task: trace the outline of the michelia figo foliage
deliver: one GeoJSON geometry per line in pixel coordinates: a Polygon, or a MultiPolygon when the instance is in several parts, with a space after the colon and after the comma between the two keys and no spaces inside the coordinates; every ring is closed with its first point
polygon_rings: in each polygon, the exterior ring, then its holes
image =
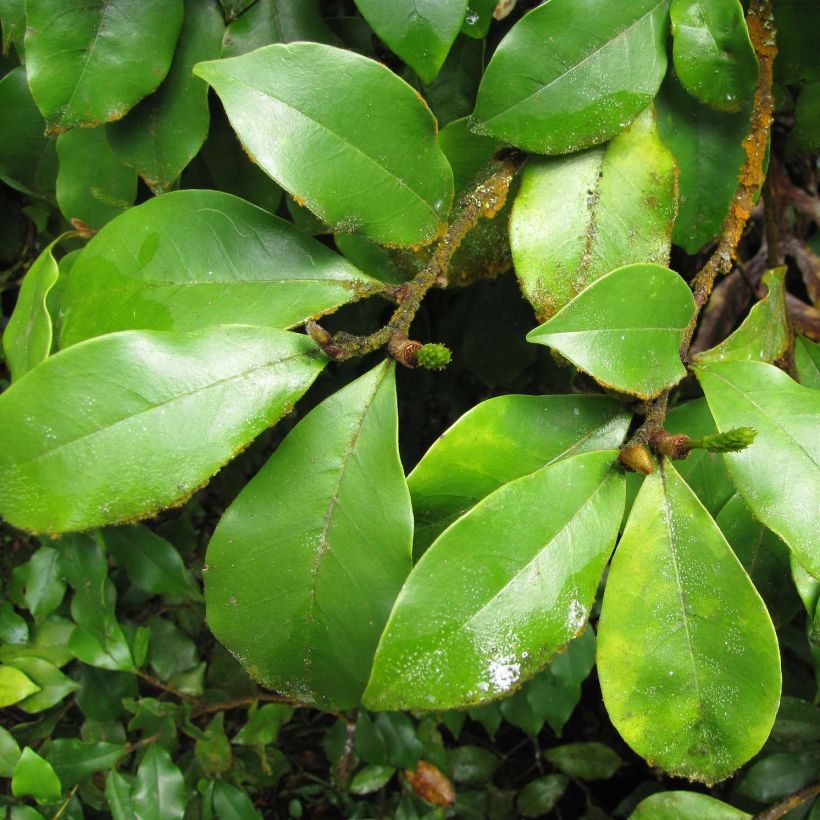
{"type": "MultiPolygon", "coordinates": [[[[0,702],[27,717],[0,731],[0,775],[10,778],[10,817],[81,816],[83,804],[118,818],[273,817],[263,800],[288,765],[265,754],[297,707],[314,707],[340,717],[327,745],[336,784],[285,789],[291,817],[327,793],[349,817],[376,813],[366,801],[402,770],[406,793],[379,809],[402,817],[505,816],[488,794],[463,798],[496,767],[474,744],[446,755],[437,724],[457,737],[467,713],[493,733],[503,718],[536,737],[545,725],[560,736],[594,664],[607,716],[627,747],[666,774],[710,785],[730,777],[769,744],[740,785],[741,807],[752,809],[787,795],[764,784],[781,770],[809,772],[791,779],[794,791],[820,774],[815,690],[781,671],[781,648],[811,663],[820,575],[820,386],[816,153],[820,148],[820,68],[809,38],[820,29],[820,7],[800,0],[548,0],[542,2],[245,0],[4,0],[0,195],[13,213],[3,241],[18,256],[0,281],[10,300],[2,341],[7,378],[0,393],[0,515],[16,533],[0,620],[0,702]],[[204,623],[227,652],[204,658],[204,623]],[[232,710],[251,707],[237,732],[232,710]]],[[[572,782],[614,777],[624,759],[598,742],[556,745],[513,799],[519,816],[542,816],[572,794],[572,782]]],[[[706,795],[670,791],[618,810],[640,818],[749,816],[706,795]]]]}

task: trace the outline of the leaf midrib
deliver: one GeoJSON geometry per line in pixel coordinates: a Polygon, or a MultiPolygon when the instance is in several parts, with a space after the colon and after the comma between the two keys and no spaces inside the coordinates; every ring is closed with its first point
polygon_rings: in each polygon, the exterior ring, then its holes
{"type": "Polygon", "coordinates": [[[505,109],[495,114],[482,122],[489,123],[503,116],[507,115],[518,107],[528,102],[532,99],[540,95],[552,86],[567,77],[589,60],[602,52],[612,44],[626,35],[634,28],[656,12],[668,0],[660,0],[649,10],[616,34],[613,38],[606,41],[560,74],[538,89],[505,109]]]}
{"type": "Polygon", "coordinates": [[[385,174],[419,201],[432,216],[437,226],[442,220],[427,200],[407,183],[369,154],[349,141],[345,137],[311,115],[301,110],[294,105],[269,91],[263,90],[232,74],[222,74],[222,76],[243,85],[255,93],[260,94],[280,103],[300,116],[317,126],[331,136],[341,142],[366,159],[377,169],[385,174]]]}

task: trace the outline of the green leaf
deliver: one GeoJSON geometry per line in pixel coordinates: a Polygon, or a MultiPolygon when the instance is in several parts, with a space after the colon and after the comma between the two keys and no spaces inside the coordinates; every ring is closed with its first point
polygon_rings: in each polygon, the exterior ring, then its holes
{"type": "Polygon", "coordinates": [[[27,644],[29,637],[28,623],[15,610],[13,605],[8,601],[0,601],[0,641],[13,645],[23,645],[27,644]]]}
{"type": "Polygon", "coordinates": [[[54,200],[58,163],[55,140],[44,136],[45,122],[32,97],[27,81],[25,68],[21,66],[13,69],[0,80],[0,108],[4,113],[3,129],[0,133],[0,179],[14,189],[50,200],[54,200]]]}
{"type": "Polygon", "coordinates": [[[26,69],[33,96],[46,119],[49,133],[58,133],[80,126],[88,128],[121,118],[135,103],[158,86],[168,71],[183,19],[183,0],[145,0],[136,5],[126,0],[69,0],[68,6],[63,0],[26,0],[27,25],[25,41],[26,69]]]}
{"type": "Polygon", "coordinates": [[[338,40],[322,19],[319,0],[256,0],[251,7],[229,25],[224,34],[221,53],[221,57],[236,57],[270,44],[309,41],[338,44],[338,40]]]}
{"type": "Polygon", "coordinates": [[[602,780],[611,778],[623,764],[621,757],[607,746],[597,742],[580,742],[560,746],[549,749],[544,752],[545,759],[562,771],[565,775],[583,780],[602,780]]]}
{"type": "Polygon", "coordinates": [[[133,794],[133,788],[130,782],[115,769],[111,769],[106,779],[105,795],[113,820],[133,820],[137,816],[134,810],[132,798],[133,794]]]}
{"type": "Polygon", "coordinates": [[[289,45],[273,45],[237,58],[200,64],[194,70],[215,88],[242,143],[264,170],[336,232],[361,233],[383,244],[410,245],[431,242],[442,230],[453,195],[452,173],[435,140],[435,120],[411,88],[384,66],[360,55],[313,42],[289,45]],[[332,164],[325,162],[328,155],[335,157],[332,164]]]}
{"type": "Polygon", "coordinates": [[[449,761],[453,780],[458,783],[472,784],[485,784],[491,781],[493,774],[500,764],[498,757],[493,752],[478,746],[465,745],[453,748],[449,754],[449,761]]]}
{"type": "Polygon", "coordinates": [[[30,640],[25,646],[19,645],[0,646],[0,660],[13,661],[21,657],[37,657],[48,661],[59,667],[64,665],[74,658],[67,645],[76,627],[71,621],[53,614],[45,619],[42,624],[36,627],[30,640]]]}
{"type": "Polygon", "coordinates": [[[248,712],[248,722],[233,739],[233,743],[243,745],[262,746],[275,743],[278,737],[281,727],[288,722],[294,713],[294,708],[288,704],[270,703],[248,712]]]}
{"type": "Polygon", "coordinates": [[[21,671],[14,666],[0,666],[0,707],[7,707],[18,703],[35,692],[39,691],[40,687],[36,684],[21,671]]]}
{"type": "Polygon", "coordinates": [[[17,657],[10,661],[14,667],[23,672],[40,689],[16,705],[24,711],[33,714],[47,710],[59,703],[69,694],[79,689],[79,684],[61,672],[52,662],[36,657],[17,657]]]}
{"type": "Polygon", "coordinates": [[[680,205],[672,236],[673,242],[693,255],[719,233],[738,185],[738,175],[746,156],[742,144],[749,127],[749,109],[736,113],[722,113],[700,104],[683,90],[671,72],[656,100],[658,126],[662,140],[673,153],[680,172],[680,205]]]}
{"type": "Polygon", "coordinates": [[[788,348],[790,333],[789,320],[786,309],[784,280],[786,272],[786,267],[768,271],[762,278],[768,290],[767,295],[753,306],[750,312],[739,328],[732,333],[726,340],[715,347],[697,354],[694,358],[697,363],[732,361],[756,361],[773,362],[783,356],[788,348]]]}
{"type": "Polygon", "coordinates": [[[595,0],[553,0],[527,13],[502,40],[482,78],[474,118],[476,130],[535,153],[554,154],[568,153],[605,142],[624,129],[653,100],[666,70],[665,36],[667,27],[667,0],[617,0],[603,5],[595,0]]]}
{"type": "Polygon", "coordinates": [[[408,477],[415,519],[414,556],[417,561],[427,548],[449,525],[486,496],[503,485],[565,457],[598,449],[618,447],[624,439],[630,418],[618,402],[602,396],[538,396],[506,395],[480,403],[463,416],[435,442],[408,477]]]}
{"type": "Polygon", "coordinates": [[[814,389],[820,389],[820,343],[814,342],[803,336],[797,335],[795,339],[795,359],[798,377],[801,384],[814,389]]]}
{"type": "Polygon", "coordinates": [[[2,49],[3,55],[8,54],[12,43],[21,41],[24,35],[26,26],[25,15],[25,0],[0,0],[0,25],[2,25],[2,49]]]}
{"type": "Polygon", "coordinates": [[[151,200],[126,212],[95,236],[79,256],[67,278],[61,298],[60,347],[67,347],[88,338],[120,330],[141,329],[190,331],[217,324],[248,323],[274,327],[290,327],[381,288],[378,284],[334,253],[288,223],[230,195],[213,191],[179,191],[151,200]]]}
{"type": "Polygon", "coordinates": [[[452,168],[456,198],[476,182],[479,177],[490,165],[494,155],[503,146],[497,139],[476,134],[469,129],[469,120],[465,117],[453,121],[441,129],[438,135],[439,144],[452,168]]]}
{"type": "Polygon", "coordinates": [[[807,85],[801,90],[794,113],[794,126],[789,134],[788,147],[790,152],[799,153],[809,153],[820,150],[820,82],[814,82],[807,85]]]}
{"type": "Polygon", "coordinates": [[[57,774],[64,788],[68,788],[87,779],[94,773],[113,767],[126,751],[126,745],[103,742],[84,742],[77,738],[53,740],[50,746],[47,759],[57,774]]]}
{"type": "Polygon", "coordinates": [[[552,316],[593,281],[623,265],[640,262],[668,265],[672,232],[677,212],[677,171],[673,156],[660,140],[652,111],[648,109],[627,129],[604,147],[565,157],[533,159],[525,167],[510,221],[510,237],[515,268],[521,287],[542,322],[552,316]]]}
{"type": "Polygon", "coordinates": [[[135,665],[130,648],[115,614],[116,589],[108,577],[108,564],[101,538],[89,535],[70,535],[59,540],[58,547],[61,553],[61,566],[66,579],[74,592],[71,603],[71,614],[77,626],[69,639],[69,648],[76,657],[90,665],[111,670],[132,671],[135,665]]]}
{"type": "Polygon", "coordinates": [[[160,746],[155,744],[150,746],[139,766],[133,796],[133,808],[136,815],[141,820],[176,820],[184,817],[187,798],[183,775],[173,762],[169,754],[160,746]]]}
{"type": "Polygon", "coordinates": [[[397,451],[397,416],[393,366],[385,362],[321,403],[291,431],[258,475],[245,487],[219,524],[208,549],[206,580],[207,621],[214,634],[239,658],[250,674],[270,688],[323,708],[343,709],[357,705],[365,686],[378,640],[396,597],[409,570],[412,533],[410,500],[397,451]],[[277,622],[276,634],[259,641],[259,624],[277,622]]]}
{"type": "Polygon", "coordinates": [[[161,681],[168,681],[174,673],[185,672],[197,666],[199,659],[199,655],[196,645],[187,634],[171,621],[156,617],[151,617],[148,621],[147,625],[150,631],[149,644],[149,658],[151,667],[161,681]]]}
{"type": "Polygon", "coordinates": [[[701,102],[721,111],[739,111],[750,101],[754,93],[758,75],[758,65],[744,17],[744,11],[739,0],[672,0],[670,10],[673,39],[673,58],[676,74],[684,88],[701,102]]]}
{"type": "Polygon", "coordinates": [[[238,787],[220,779],[214,782],[213,805],[217,818],[230,818],[234,820],[260,820],[262,816],[256,809],[247,793],[238,787]]]}
{"type": "Polygon", "coordinates": [[[3,335],[3,349],[13,380],[23,375],[48,357],[52,343],[52,322],[45,300],[58,279],[59,271],[52,250],[60,237],[46,247],[28,270],[21,285],[14,310],[3,335]]]}
{"type": "Polygon", "coordinates": [[[360,796],[372,794],[380,790],[392,777],[395,772],[395,768],[387,766],[375,765],[365,767],[355,774],[351,782],[349,789],[352,794],[360,796]]]}
{"type": "MultiPolygon", "coordinates": [[[[691,451],[686,459],[675,463],[675,467],[679,474],[687,483],[712,516],[716,516],[736,492],[726,471],[722,454],[696,449],[691,451]]],[[[705,398],[700,398],[685,402],[671,409],[665,418],[664,427],[671,434],[685,434],[694,439],[700,439],[718,432],[705,398]]]]}
{"type": "Polygon", "coordinates": [[[551,774],[537,779],[527,784],[520,792],[517,798],[517,808],[520,815],[527,818],[535,818],[544,816],[553,810],[565,792],[570,780],[563,774],[551,774]]]}
{"type": "Polygon", "coordinates": [[[66,220],[78,219],[95,231],[128,209],[136,199],[138,179],[133,170],[125,165],[109,145],[103,128],[90,129],[82,128],[59,136],[57,140],[57,151],[59,159],[59,171],[56,183],[56,196],[61,211],[66,220]]]}
{"type": "Polygon", "coordinates": [[[254,0],[219,0],[220,4],[222,7],[226,20],[229,21],[239,17],[241,15],[254,3],[254,0]]]}
{"type": "Polygon", "coordinates": [[[19,759],[21,754],[19,746],[14,737],[4,728],[0,727],[0,777],[10,778],[19,759]]]}
{"type": "Polygon", "coordinates": [[[423,746],[417,734],[415,725],[407,714],[399,713],[381,713],[372,718],[363,709],[359,714],[356,725],[355,742],[355,751],[362,759],[371,764],[388,766],[405,769],[415,769],[423,752],[423,746]]]}
{"type": "Polygon", "coordinates": [[[785,744],[804,745],[814,744],[820,741],[820,707],[807,701],[795,697],[783,696],[772,733],[771,740],[785,744]]]}
{"type": "Polygon", "coordinates": [[[232,756],[231,746],[224,729],[224,712],[219,712],[210,722],[205,730],[203,738],[197,739],[195,746],[195,757],[206,776],[210,777],[225,772],[231,768],[232,756]]]}
{"type": "Polygon", "coordinates": [[[64,597],[66,585],[62,575],[59,552],[51,547],[41,546],[34,554],[30,560],[31,569],[25,588],[25,597],[26,603],[36,623],[40,623],[59,606],[64,597]]]}
{"type": "Polygon", "coordinates": [[[103,534],[104,541],[114,558],[125,567],[131,583],[152,595],[165,595],[198,601],[203,599],[197,583],[185,565],[179,553],[169,542],[157,535],[143,524],[124,527],[106,529],[103,534]]]}
{"type": "Polygon", "coordinates": [[[614,451],[595,451],[559,461],[512,482],[491,493],[445,531],[419,561],[403,587],[380,643],[364,702],[371,709],[446,709],[475,704],[505,695],[537,672],[584,625],[618,530],[624,502],[623,478],[613,470],[614,451]]]}
{"type": "Polygon", "coordinates": [[[724,464],[739,493],[755,517],[783,539],[806,570],[815,577],[820,577],[820,550],[816,539],[820,524],[820,439],[817,435],[817,419],[820,415],[820,392],[799,385],[775,366],[760,362],[731,362],[697,367],[696,372],[718,427],[722,431],[741,426],[751,426],[759,431],[753,446],[740,452],[724,455],[724,464]]]}
{"type": "Polygon", "coordinates": [[[155,195],[169,190],[182,171],[199,151],[207,136],[209,124],[208,85],[192,74],[193,66],[200,61],[216,58],[220,54],[224,25],[222,17],[214,3],[200,0],[184,0],[184,19],[179,41],[168,75],[157,91],[137,105],[124,119],[107,127],[106,135],[116,155],[139,174],[155,195]]]}
{"type": "Polygon", "coordinates": [[[467,0],[356,0],[357,7],[376,34],[391,50],[415,70],[424,83],[431,83],[438,73],[465,19],[467,0]]]}
{"type": "Polygon", "coordinates": [[[646,399],[656,396],[682,379],[686,372],[681,362],[679,352],[685,329],[695,312],[694,300],[688,286],[678,274],[667,268],[652,264],[633,264],[618,269],[596,280],[544,324],[528,333],[527,340],[553,348],[604,386],[646,399]]]}
{"type": "Polygon", "coordinates": [[[39,803],[53,803],[60,799],[62,791],[61,783],[50,764],[29,747],[26,746],[14,770],[11,783],[12,794],[16,797],[32,797],[39,803]]]}
{"type": "Polygon", "coordinates": [[[746,820],[750,815],[708,795],[693,792],[677,791],[668,791],[651,795],[639,803],[635,810],[630,816],[630,820],[746,820]]]}
{"type": "Polygon", "coordinates": [[[820,10],[814,0],[774,0],[773,7],[776,21],[778,54],[775,64],[775,77],[781,82],[787,84],[800,84],[820,80],[820,67],[817,63],[817,33],[820,22],[820,10]]]}
{"type": "Polygon", "coordinates": [[[787,624],[800,608],[800,602],[791,583],[790,554],[788,548],[780,538],[755,519],[738,494],[734,494],[716,517],[716,522],[764,600],[776,626],[787,624]]]}
{"type": "Polygon", "coordinates": [[[565,651],[555,656],[547,667],[527,684],[522,689],[533,712],[540,718],[546,721],[559,738],[564,726],[571,716],[581,698],[581,685],[589,675],[595,663],[596,638],[592,628],[588,627],[577,637],[569,643],[565,651]]]}
{"type": "Polygon", "coordinates": [[[801,754],[793,753],[778,753],[769,755],[757,761],[746,773],[737,787],[739,794],[762,803],[769,803],[783,798],[816,781],[820,775],[820,754],[816,751],[801,754]]]}
{"type": "Polygon", "coordinates": [[[309,338],[279,330],[246,326],[222,326],[198,333],[125,332],[93,339],[52,356],[0,396],[0,512],[12,525],[35,531],[57,533],[147,517],[168,506],[183,501],[256,436],[280,418],[316,377],[326,361],[309,338]],[[54,395],[60,395],[60,414],[53,413],[54,395]]]}
{"type": "Polygon", "coordinates": [[[480,39],[486,37],[493,20],[493,13],[497,5],[497,0],[468,0],[465,19],[462,28],[462,32],[473,38],[480,39]]]}
{"type": "Polygon", "coordinates": [[[633,750],[670,774],[710,784],[727,777],[759,750],[771,730],[780,697],[780,669],[777,639],[764,604],[715,523],[670,463],[645,478],[610,568],[598,631],[598,672],[606,708],[616,728],[633,750]]]}

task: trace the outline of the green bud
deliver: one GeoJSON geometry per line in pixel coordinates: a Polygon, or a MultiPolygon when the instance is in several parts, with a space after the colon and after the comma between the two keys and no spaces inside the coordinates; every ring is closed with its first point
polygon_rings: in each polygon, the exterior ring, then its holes
{"type": "Polygon", "coordinates": [[[435,370],[441,370],[451,361],[451,352],[445,345],[436,343],[423,345],[417,352],[417,357],[418,365],[426,369],[435,370]]]}
{"type": "Polygon", "coordinates": [[[700,446],[710,452],[723,453],[740,451],[752,444],[757,434],[756,429],[749,427],[740,427],[724,432],[706,436],[699,442],[700,446]]]}

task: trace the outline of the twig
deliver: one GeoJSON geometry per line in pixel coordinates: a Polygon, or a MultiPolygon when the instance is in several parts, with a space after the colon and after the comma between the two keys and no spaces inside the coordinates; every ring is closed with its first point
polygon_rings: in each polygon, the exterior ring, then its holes
{"type": "Polygon", "coordinates": [[[79,788],[79,784],[77,784],[72,787],[64,801],[60,806],[53,816],[52,820],[58,820],[63,814],[79,788]]]}
{"type": "Polygon", "coordinates": [[[281,703],[291,705],[295,707],[303,707],[306,705],[294,699],[282,695],[262,693],[255,695],[223,702],[203,705],[196,708],[191,712],[191,719],[204,715],[222,711],[250,706],[257,702],[281,703]]]}
{"type": "Polygon", "coordinates": [[[447,272],[453,256],[467,235],[482,218],[492,218],[505,204],[510,185],[523,160],[523,155],[514,151],[500,161],[500,166],[463,196],[458,203],[456,216],[435,248],[426,266],[409,282],[397,288],[395,292],[399,304],[386,326],[367,336],[356,336],[341,331],[332,336],[316,322],[306,324],[306,331],[332,359],[341,360],[363,356],[387,345],[395,339],[393,353],[407,337],[411,325],[426,293],[438,282],[446,282],[447,272]]]}
{"type": "Polygon", "coordinates": [[[820,782],[816,784],[806,787],[794,793],[778,803],[761,812],[754,816],[753,820],[776,820],[801,805],[807,802],[816,796],[820,795],[820,782]]]}
{"type": "Polygon", "coordinates": [[[192,696],[179,690],[174,687],[164,683],[142,670],[137,669],[135,673],[139,678],[155,688],[173,695],[182,700],[189,701],[194,700],[192,696]]]}

